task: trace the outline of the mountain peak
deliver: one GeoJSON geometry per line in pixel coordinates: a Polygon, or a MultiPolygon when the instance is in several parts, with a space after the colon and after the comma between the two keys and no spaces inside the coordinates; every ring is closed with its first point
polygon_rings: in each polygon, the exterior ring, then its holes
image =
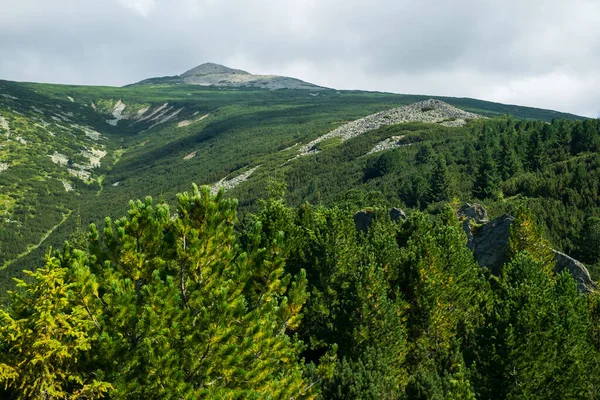
{"type": "Polygon", "coordinates": [[[245,71],[230,68],[223,65],[208,62],[197,66],[187,71],[179,76],[184,78],[196,76],[202,76],[218,74],[232,74],[249,75],[249,73],[245,71]]]}
{"type": "Polygon", "coordinates": [[[242,70],[230,68],[226,66],[209,62],[197,66],[177,76],[150,78],[139,82],[133,85],[160,84],[187,84],[207,86],[237,88],[258,88],[271,90],[284,89],[293,89],[324,90],[325,88],[294,78],[274,75],[256,75],[242,70]]]}

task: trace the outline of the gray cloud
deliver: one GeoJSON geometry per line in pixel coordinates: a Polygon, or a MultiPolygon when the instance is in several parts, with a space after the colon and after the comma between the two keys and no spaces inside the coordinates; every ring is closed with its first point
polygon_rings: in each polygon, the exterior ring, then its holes
{"type": "Polygon", "coordinates": [[[54,0],[23,0],[4,2],[0,16],[0,79],[83,84],[122,85],[153,76],[176,75],[202,62],[213,61],[254,72],[288,75],[330,87],[471,97],[560,110],[596,117],[600,111],[600,5],[596,0],[546,0],[457,0],[453,2],[429,0],[256,0],[54,0]]]}

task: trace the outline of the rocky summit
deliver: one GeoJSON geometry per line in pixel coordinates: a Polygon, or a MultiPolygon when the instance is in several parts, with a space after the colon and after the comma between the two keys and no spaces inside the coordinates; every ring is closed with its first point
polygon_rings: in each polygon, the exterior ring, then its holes
{"type": "Polygon", "coordinates": [[[284,89],[295,89],[322,90],[327,88],[322,87],[294,78],[275,75],[256,75],[242,70],[230,68],[216,63],[204,63],[185,72],[180,75],[172,77],[156,78],[147,79],[136,84],[136,85],[155,84],[188,84],[206,86],[224,87],[233,88],[259,88],[271,90],[284,89]]]}

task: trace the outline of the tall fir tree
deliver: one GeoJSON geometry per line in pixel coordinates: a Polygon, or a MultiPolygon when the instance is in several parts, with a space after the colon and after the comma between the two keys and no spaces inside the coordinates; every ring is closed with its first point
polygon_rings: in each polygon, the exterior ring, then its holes
{"type": "Polygon", "coordinates": [[[527,149],[526,163],[528,170],[534,172],[538,172],[544,170],[548,164],[549,160],[544,142],[543,142],[541,133],[535,128],[531,133],[528,140],[527,149]]]}
{"type": "Polygon", "coordinates": [[[517,174],[521,169],[521,164],[519,159],[514,148],[512,141],[503,136],[500,142],[499,167],[500,176],[501,176],[503,180],[507,180],[517,174]]]}
{"type": "Polygon", "coordinates": [[[578,252],[583,262],[595,264],[600,263],[600,218],[596,217],[587,217],[578,238],[578,252]]]}
{"type": "Polygon", "coordinates": [[[491,154],[491,151],[486,147],[484,149],[479,162],[478,170],[476,171],[475,180],[473,188],[473,195],[480,199],[492,198],[494,199],[499,197],[501,193],[500,184],[500,177],[498,173],[497,166],[491,154]]]}
{"type": "Polygon", "coordinates": [[[428,201],[432,203],[451,200],[452,194],[452,185],[445,160],[442,156],[436,158],[435,164],[430,177],[430,182],[428,196],[428,201]]]}

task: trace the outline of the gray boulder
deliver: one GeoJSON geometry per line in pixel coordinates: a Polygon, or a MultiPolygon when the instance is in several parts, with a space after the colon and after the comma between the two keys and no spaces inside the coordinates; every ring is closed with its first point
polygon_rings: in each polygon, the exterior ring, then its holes
{"type": "MultiPolygon", "coordinates": [[[[356,231],[366,232],[372,223],[373,219],[376,217],[377,213],[374,209],[365,209],[359,211],[355,213],[353,217],[355,225],[356,231]]],[[[389,215],[391,220],[397,222],[406,220],[407,216],[402,209],[394,207],[389,211],[389,215]]]]}
{"type": "Polygon", "coordinates": [[[354,219],[355,227],[357,231],[366,232],[369,226],[370,226],[375,215],[376,214],[374,210],[360,210],[354,214],[354,219]]]}
{"type": "MultiPolygon", "coordinates": [[[[475,258],[480,266],[489,268],[495,276],[501,274],[503,265],[509,260],[508,255],[509,246],[510,228],[516,218],[506,214],[483,225],[476,230],[472,229],[468,218],[464,221],[463,226],[468,238],[467,246],[473,250],[475,258]]],[[[581,292],[589,292],[597,290],[597,286],[592,280],[586,267],[580,262],[567,255],[552,249],[554,255],[556,260],[555,272],[559,273],[565,270],[569,271],[576,281],[581,292]]]]}
{"type": "Polygon", "coordinates": [[[390,211],[389,213],[391,220],[397,222],[401,220],[405,220],[408,218],[407,217],[403,210],[399,208],[393,207],[390,211]]]}
{"type": "Polygon", "coordinates": [[[565,270],[569,271],[578,284],[578,287],[581,292],[591,292],[597,290],[597,286],[592,280],[588,271],[584,265],[580,262],[565,254],[555,250],[552,250],[555,256],[556,261],[555,272],[559,273],[565,270]]]}
{"type": "Polygon", "coordinates": [[[473,219],[476,223],[481,224],[489,222],[487,212],[484,207],[480,204],[476,203],[471,204],[467,203],[460,208],[458,212],[458,216],[468,219],[473,219]]]}
{"type": "Polygon", "coordinates": [[[469,248],[473,250],[476,260],[481,267],[487,267],[496,275],[500,275],[502,267],[508,260],[507,252],[510,234],[510,227],[515,219],[511,216],[507,214],[495,219],[490,222],[483,225],[473,233],[467,219],[464,226],[467,226],[466,232],[469,239],[467,244],[469,248]]]}

